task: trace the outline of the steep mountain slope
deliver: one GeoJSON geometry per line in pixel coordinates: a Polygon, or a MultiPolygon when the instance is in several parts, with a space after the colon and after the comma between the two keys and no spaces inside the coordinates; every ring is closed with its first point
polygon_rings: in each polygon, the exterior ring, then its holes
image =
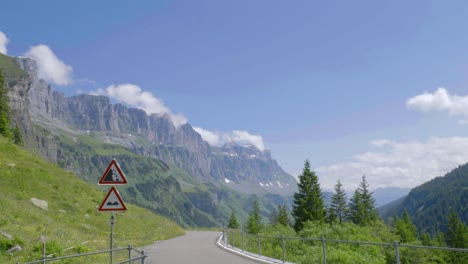
{"type": "MultiPolygon", "coordinates": [[[[97,213],[97,208],[104,198],[108,188],[97,189],[97,184],[91,185],[85,182],[74,175],[48,162],[26,150],[9,142],[0,135],[0,170],[2,171],[0,179],[0,206],[2,210],[0,217],[0,263],[17,263],[39,258],[40,252],[34,253],[33,248],[41,245],[39,236],[46,236],[48,244],[57,245],[54,249],[63,250],[70,248],[65,254],[71,254],[79,250],[84,251],[88,250],[107,249],[109,241],[109,213],[97,213]],[[5,246],[10,241],[5,234],[11,235],[14,239],[13,243],[21,243],[23,248],[21,252],[13,254],[4,254],[5,246]],[[46,210],[33,205],[32,198],[46,201],[48,205],[46,210]]],[[[128,211],[116,214],[115,239],[116,246],[143,245],[159,240],[183,234],[183,230],[173,222],[142,208],[134,206],[124,199],[127,205],[128,211]]],[[[96,259],[88,261],[95,263],[101,262],[96,259]]]]}
{"type": "Polygon", "coordinates": [[[455,211],[460,215],[461,219],[464,223],[468,223],[468,163],[459,167],[442,177],[438,177],[411,190],[407,196],[394,203],[392,207],[383,208],[380,213],[386,220],[396,215],[400,217],[404,209],[408,211],[414,223],[420,231],[426,231],[434,234],[438,231],[446,231],[446,225],[447,217],[451,211],[455,211]]]}
{"type": "Polygon", "coordinates": [[[240,220],[245,219],[250,205],[252,193],[258,194],[264,205],[264,215],[276,204],[284,203],[286,199],[277,194],[291,194],[296,187],[295,179],[284,172],[267,151],[262,152],[254,147],[229,144],[220,148],[208,146],[188,123],[176,128],[167,116],[147,115],[143,110],[128,108],[120,104],[112,104],[108,98],[103,96],[82,95],[66,97],[61,93],[52,91],[52,87],[37,77],[37,67],[34,61],[28,58],[13,58],[0,54],[0,66],[10,72],[7,84],[10,93],[13,118],[20,126],[25,139],[25,145],[66,169],[74,172],[83,179],[94,183],[112,158],[117,158],[127,174],[134,176],[127,187],[121,193],[126,199],[156,212],[170,217],[183,226],[220,226],[226,223],[232,210],[236,211],[240,220]]]}
{"type": "MultiPolygon", "coordinates": [[[[112,158],[116,158],[127,177],[128,183],[122,190],[122,194],[125,199],[155,212],[169,217],[182,226],[202,226],[207,227],[225,225],[232,209],[238,213],[240,219],[245,219],[249,205],[250,197],[236,192],[222,185],[216,186],[209,182],[203,182],[199,179],[191,177],[187,172],[173,165],[169,165],[162,161],[154,158],[137,155],[120,145],[104,143],[88,135],[81,135],[70,137],[65,133],[56,135],[59,152],[57,160],[58,164],[80,175],[86,180],[92,183],[97,182],[112,158]]],[[[275,201],[267,198],[273,196],[265,196],[260,199],[267,205],[275,201]]],[[[284,201],[284,198],[278,197],[279,203],[284,201]]]]}
{"type": "MultiPolygon", "coordinates": [[[[54,134],[57,129],[79,134],[90,133],[98,139],[107,143],[119,144],[131,149],[135,154],[154,157],[184,169],[192,176],[218,184],[226,184],[228,188],[248,193],[261,193],[265,192],[291,194],[295,189],[295,179],[283,171],[276,161],[272,159],[269,150],[261,151],[252,146],[240,146],[232,143],[220,148],[208,145],[194,129],[188,123],[178,127],[173,124],[168,116],[155,114],[147,115],[142,109],[128,108],[120,104],[112,104],[106,96],[84,95],[66,97],[63,93],[52,91],[51,87],[37,77],[37,67],[34,61],[28,58],[16,58],[16,62],[20,68],[28,72],[31,78],[31,86],[28,92],[30,106],[29,111],[33,122],[45,128],[54,134]]],[[[53,149],[49,149],[49,158],[54,159],[53,149]]]]}

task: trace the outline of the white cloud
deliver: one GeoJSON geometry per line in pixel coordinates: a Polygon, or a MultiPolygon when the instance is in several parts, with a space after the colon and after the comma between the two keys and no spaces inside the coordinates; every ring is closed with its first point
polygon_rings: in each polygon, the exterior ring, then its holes
{"type": "Polygon", "coordinates": [[[200,127],[193,127],[194,130],[201,135],[202,139],[209,143],[210,145],[215,146],[219,146],[221,143],[222,145],[222,140],[219,134],[204,129],[200,127]]]}
{"type": "Polygon", "coordinates": [[[426,92],[422,94],[418,95],[407,100],[406,104],[408,108],[423,112],[438,111],[448,111],[450,115],[461,115],[468,116],[468,95],[466,96],[450,95],[445,88],[438,88],[434,93],[430,93],[426,92]]]}
{"type": "Polygon", "coordinates": [[[263,139],[260,135],[254,135],[247,132],[248,131],[235,130],[230,133],[220,132],[216,131],[216,132],[209,131],[199,127],[194,127],[194,130],[201,135],[204,140],[213,146],[220,146],[224,144],[229,142],[233,142],[237,143],[241,145],[249,144],[254,146],[258,149],[263,152],[265,149],[265,145],[263,139]]]}
{"type": "Polygon", "coordinates": [[[232,133],[232,140],[240,144],[249,144],[253,145],[261,151],[263,152],[265,150],[265,146],[262,137],[258,135],[254,135],[250,134],[246,131],[234,130],[232,133]]]}
{"type": "Polygon", "coordinates": [[[9,42],[9,40],[5,34],[1,31],[0,32],[0,53],[2,53],[6,55],[7,53],[7,49],[6,47],[9,42]]]}
{"type": "Polygon", "coordinates": [[[48,46],[44,45],[38,45],[30,48],[30,50],[24,55],[33,58],[37,62],[38,68],[38,74],[39,78],[49,81],[51,81],[59,85],[67,85],[72,83],[71,75],[73,70],[71,66],[67,65],[58,58],[48,46]]]}
{"type": "Polygon", "coordinates": [[[357,186],[361,179],[362,175],[366,175],[366,178],[370,184],[371,189],[388,186],[407,187],[415,187],[437,176],[441,176],[460,165],[468,162],[468,137],[458,137],[444,138],[434,137],[424,142],[418,141],[397,142],[386,140],[372,141],[371,145],[377,149],[354,156],[349,162],[347,162],[318,167],[314,169],[317,173],[320,179],[321,184],[324,189],[331,190],[339,178],[347,190],[354,190],[357,186]]]}
{"type": "Polygon", "coordinates": [[[163,115],[168,115],[174,125],[177,127],[186,123],[187,123],[187,119],[182,115],[177,114],[173,114],[169,108],[165,106],[163,102],[159,99],[155,97],[152,93],[142,90],[139,86],[132,84],[123,84],[119,85],[111,85],[104,89],[99,89],[95,92],[91,93],[97,95],[105,95],[110,97],[124,104],[144,110],[148,115],[152,114],[163,115]]]}

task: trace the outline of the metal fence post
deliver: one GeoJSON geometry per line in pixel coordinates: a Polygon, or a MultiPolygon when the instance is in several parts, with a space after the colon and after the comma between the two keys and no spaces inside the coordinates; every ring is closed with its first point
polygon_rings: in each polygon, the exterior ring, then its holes
{"type": "Polygon", "coordinates": [[[43,239],[43,254],[42,256],[43,262],[41,263],[45,264],[46,262],[46,241],[47,240],[43,239]]]}
{"type": "Polygon", "coordinates": [[[141,252],[142,259],[141,257],[141,264],[144,264],[145,260],[146,255],[145,257],[145,252],[143,249],[141,252]]]}
{"type": "MultiPolygon", "coordinates": [[[[131,245],[128,245],[128,259],[131,260],[131,256],[132,258],[131,253],[132,248],[131,245]]],[[[131,263],[134,261],[130,262],[131,263]]]]}
{"type": "Polygon", "coordinates": [[[284,237],[283,233],[281,237],[282,241],[282,260],[284,264],[285,262],[285,244],[284,237]]]}
{"type": "Polygon", "coordinates": [[[394,241],[395,253],[396,260],[396,264],[400,264],[399,248],[398,245],[399,245],[398,241],[394,241]]]}
{"type": "Polygon", "coordinates": [[[242,242],[242,252],[244,252],[244,233],[242,229],[241,234],[241,236],[242,240],[241,238],[242,242]]]}
{"type": "Polygon", "coordinates": [[[234,230],[232,230],[231,233],[231,248],[234,248],[234,230]]]}
{"type": "Polygon", "coordinates": [[[39,238],[39,239],[42,243],[42,263],[45,264],[47,262],[46,259],[46,244],[47,238],[43,235],[42,234],[39,238]]]}
{"type": "Polygon", "coordinates": [[[262,255],[261,254],[261,251],[260,238],[259,234],[257,234],[258,248],[258,256],[262,255]]]}
{"type": "Polygon", "coordinates": [[[323,264],[326,264],[326,243],[325,238],[323,235],[321,240],[322,242],[323,261],[323,264]]]}
{"type": "Polygon", "coordinates": [[[111,226],[110,241],[110,264],[113,264],[113,243],[114,233],[113,235],[114,229],[114,211],[111,211],[110,226],[111,226]]]}
{"type": "Polygon", "coordinates": [[[225,228],[223,230],[223,235],[224,245],[226,248],[227,244],[227,232],[225,228]]]}

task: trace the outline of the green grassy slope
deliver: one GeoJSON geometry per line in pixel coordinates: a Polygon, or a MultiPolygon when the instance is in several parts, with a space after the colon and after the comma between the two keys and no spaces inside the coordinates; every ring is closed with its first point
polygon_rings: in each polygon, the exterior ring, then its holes
{"type": "MultiPolygon", "coordinates": [[[[60,166],[69,169],[74,169],[78,176],[90,182],[96,182],[112,158],[116,159],[129,180],[129,184],[121,189],[121,194],[126,200],[172,219],[184,227],[218,227],[226,225],[232,211],[236,213],[238,219],[242,224],[246,221],[252,202],[253,196],[236,192],[222,185],[216,185],[191,176],[186,171],[175,166],[164,162],[153,157],[141,156],[133,153],[128,149],[120,145],[108,144],[98,140],[98,131],[88,135],[72,136],[63,131],[57,138],[61,154],[57,161],[60,166]]],[[[269,217],[269,212],[278,204],[287,204],[286,199],[278,195],[267,194],[258,196],[262,206],[262,212],[265,218],[269,217]]]]}
{"type": "Polygon", "coordinates": [[[0,53],[0,68],[4,77],[7,81],[13,80],[17,79],[16,80],[27,77],[27,72],[21,69],[16,65],[14,57],[11,57],[0,53]]]}
{"type": "MultiPolygon", "coordinates": [[[[80,245],[62,253],[63,255],[109,248],[109,221],[110,213],[97,213],[97,208],[104,198],[106,193],[80,179],[73,174],[65,171],[58,166],[50,164],[39,157],[9,142],[4,138],[0,136],[0,207],[2,212],[0,216],[0,231],[8,233],[23,245],[23,249],[20,253],[6,254],[2,246],[9,243],[6,237],[0,234],[0,263],[10,263],[23,262],[36,258],[41,254],[34,252],[34,247],[40,245],[39,236],[45,236],[52,247],[55,243],[57,251],[80,245]],[[48,201],[48,210],[43,210],[34,206],[30,201],[31,197],[48,201]]],[[[139,246],[151,243],[155,241],[183,234],[183,230],[168,219],[158,216],[147,210],[127,203],[128,212],[116,213],[115,222],[115,246],[125,246],[129,244],[139,246]]],[[[80,260],[90,263],[105,263],[95,257],[93,260],[80,260]]],[[[108,190],[108,186],[100,189],[108,190]]]]}

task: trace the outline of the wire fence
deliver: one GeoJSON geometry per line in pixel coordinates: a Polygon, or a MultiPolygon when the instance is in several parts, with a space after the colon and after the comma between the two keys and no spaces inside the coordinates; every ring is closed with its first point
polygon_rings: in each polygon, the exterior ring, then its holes
{"type": "Polygon", "coordinates": [[[61,260],[69,259],[76,259],[77,263],[89,263],[91,262],[86,260],[87,257],[97,255],[104,254],[108,253],[114,255],[110,257],[110,264],[118,264],[133,263],[144,264],[145,259],[147,256],[144,250],[140,250],[136,249],[129,245],[128,247],[124,247],[106,250],[71,255],[55,257],[49,257],[44,251],[42,260],[38,260],[31,262],[26,262],[21,264],[36,264],[40,263],[43,264],[61,260]],[[115,262],[111,259],[115,258],[115,262]]]}
{"type": "Polygon", "coordinates": [[[240,251],[276,259],[283,263],[289,262],[308,263],[327,263],[327,255],[329,254],[334,256],[334,261],[329,261],[328,263],[347,263],[342,260],[354,258],[366,263],[393,263],[397,264],[406,263],[424,264],[429,263],[455,263],[459,264],[468,263],[468,248],[453,248],[405,244],[401,244],[396,241],[392,243],[386,243],[355,241],[328,239],[324,237],[318,238],[291,237],[285,236],[275,236],[255,235],[246,233],[241,230],[224,229],[222,243],[227,247],[236,248],[240,251]],[[435,251],[439,251],[452,252],[447,262],[436,254],[430,254],[435,251]],[[354,252],[355,256],[349,256],[349,252],[354,252]],[[340,254],[348,254],[348,256],[340,256],[340,254]]]}

